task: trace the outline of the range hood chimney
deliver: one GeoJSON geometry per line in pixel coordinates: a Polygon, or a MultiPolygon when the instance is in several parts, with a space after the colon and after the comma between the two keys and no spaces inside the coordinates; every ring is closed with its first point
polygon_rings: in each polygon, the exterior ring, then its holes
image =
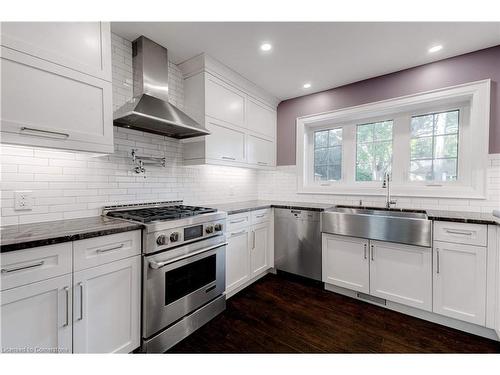
{"type": "Polygon", "coordinates": [[[168,101],[168,49],[141,35],[132,43],[133,53],[133,98],[114,112],[114,125],[130,128],[180,139],[211,134],[205,128],[168,101]]]}

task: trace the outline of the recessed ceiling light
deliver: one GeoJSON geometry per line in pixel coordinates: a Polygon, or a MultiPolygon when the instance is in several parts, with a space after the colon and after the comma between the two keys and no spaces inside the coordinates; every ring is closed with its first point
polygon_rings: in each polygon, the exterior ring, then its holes
{"type": "Polygon", "coordinates": [[[266,52],[271,50],[272,49],[272,45],[271,44],[266,42],[266,43],[261,44],[260,48],[261,50],[266,52]]]}
{"type": "Polygon", "coordinates": [[[311,87],[311,83],[305,83],[303,86],[303,88],[307,89],[311,87]]]}
{"type": "Polygon", "coordinates": [[[432,46],[434,47],[429,48],[428,52],[431,53],[437,52],[441,50],[444,47],[441,45],[435,45],[437,46],[432,46]]]}

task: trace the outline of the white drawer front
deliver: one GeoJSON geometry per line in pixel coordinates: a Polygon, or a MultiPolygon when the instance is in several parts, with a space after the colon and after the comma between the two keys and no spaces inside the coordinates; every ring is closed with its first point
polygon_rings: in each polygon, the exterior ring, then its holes
{"type": "Polygon", "coordinates": [[[477,224],[460,223],[440,221],[434,221],[434,240],[462,244],[467,244],[481,246],[487,246],[487,225],[477,224]]]}
{"type": "Polygon", "coordinates": [[[120,233],[102,236],[73,242],[74,264],[74,271],[85,269],[139,254],[141,253],[141,230],[120,233]]]}
{"type": "Polygon", "coordinates": [[[269,221],[271,213],[271,209],[264,209],[262,210],[253,211],[251,212],[252,216],[252,224],[257,224],[269,221]]]}
{"type": "Polygon", "coordinates": [[[0,290],[4,290],[27,284],[69,273],[72,271],[71,263],[72,251],[72,242],[66,242],[60,244],[44,246],[9,252],[1,254],[0,261],[1,267],[1,279],[0,290]]]}
{"type": "Polygon", "coordinates": [[[251,213],[249,212],[246,212],[242,213],[230,215],[229,215],[227,219],[227,226],[228,232],[237,230],[248,226],[251,225],[251,213]]]}

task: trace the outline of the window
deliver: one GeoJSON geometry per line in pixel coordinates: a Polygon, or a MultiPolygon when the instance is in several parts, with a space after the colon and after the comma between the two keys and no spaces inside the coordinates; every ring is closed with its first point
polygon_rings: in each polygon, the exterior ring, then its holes
{"type": "Polygon", "coordinates": [[[381,187],[384,174],[389,171],[392,177],[392,193],[396,196],[483,199],[487,196],[488,143],[490,115],[491,83],[489,79],[405,96],[297,118],[296,128],[297,192],[301,194],[314,194],[380,196],[387,192],[381,187]]]}
{"type": "Polygon", "coordinates": [[[356,134],[356,181],[381,181],[385,173],[390,171],[392,158],[393,120],[357,125],[356,134]]]}
{"type": "Polygon", "coordinates": [[[342,169],[342,128],[314,131],[314,181],[337,181],[341,179],[342,169]]]}
{"type": "Polygon", "coordinates": [[[409,176],[411,181],[456,181],[458,176],[458,152],[459,110],[415,116],[411,117],[411,145],[410,174],[409,176]]]}

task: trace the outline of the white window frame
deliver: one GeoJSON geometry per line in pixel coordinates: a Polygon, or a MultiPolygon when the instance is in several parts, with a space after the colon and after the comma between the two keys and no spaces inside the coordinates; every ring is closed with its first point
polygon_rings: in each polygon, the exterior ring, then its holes
{"type": "Polygon", "coordinates": [[[486,199],[486,182],[488,159],[491,81],[489,79],[440,89],[328,112],[301,117],[297,118],[297,142],[296,149],[297,171],[297,192],[303,194],[385,195],[385,191],[379,181],[363,182],[355,182],[356,154],[356,124],[393,119],[393,129],[392,192],[394,196],[482,199],[486,199]],[[409,181],[410,154],[410,118],[415,115],[459,108],[459,161],[458,180],[446,182],[409,181]],[[315,131],[343,127],[342,154],[342,175],[340,181],[327,181],[315,182],[310,179],[314,148],[311,134],[315,131]]]}

